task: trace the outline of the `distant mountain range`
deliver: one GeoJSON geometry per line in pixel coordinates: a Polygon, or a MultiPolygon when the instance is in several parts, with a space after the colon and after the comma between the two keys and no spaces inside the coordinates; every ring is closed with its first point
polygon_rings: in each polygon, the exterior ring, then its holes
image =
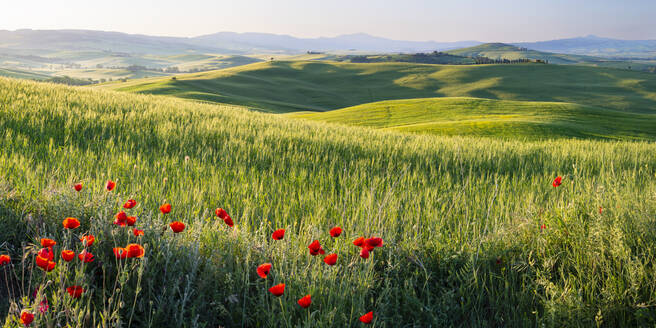
{"type": "MultiPolygon", "coordinates": [[[[293,36],[262,33],[245,33],[223,32],[190,38],[153,36],[89,30],[34,30],[25,29],[13,31],[0,30],[0,54],[43,56],[62,51],[102,51],[111,53],[174,54],[193,52],[231,54],[276,53],[298,54],[308,51],[323,52],[398,53],[427,52],[436,50],[443,51],[476,46],[483,43],[476,41],[444,42],[424,41],[404,41],[377,37],[362,33],[320,38],[298,38],[293,36]]],[[[656,40],[621,40],[589,36],[585,37],[537,42],[520,42],[513,45],[534,50],[559,53],[608,57],[656,58],[656,40]]]]}

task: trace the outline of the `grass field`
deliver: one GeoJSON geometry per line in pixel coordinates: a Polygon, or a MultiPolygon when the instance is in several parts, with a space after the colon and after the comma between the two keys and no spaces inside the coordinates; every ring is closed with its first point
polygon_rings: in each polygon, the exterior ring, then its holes
{"type": "Polygon", "coordinates": [[[20,79],[24,79],[43,80],[49,78],[49,76],[45,74],[27,71],[11,69],[6,69],[0,68],[0,76],[20,79]]]}
{"type": "Polygon", "coordinates": [[[474,137],[420,136],[292,119],[283,116],[251,112],[235,106],[203,104],[171,98],[0,79],[0,191],[0,254],[11,254],[13,264],[0,269],[12,279],[0,273],[0,309],[8,311],[7,285],[14,296],[5,325],[13,328],[22,308],[37,313],[35,324],[84,326],[269,327],[360,327],[359,316],[373,310],[375,327],[426,326],[652,326],[656,324],[656,160],[654,143],[562,140],[523,142],[474,137]],[[57,252],[84,231],[96,235],[93,263],[62,263],[57,252]],[[55,270],[47,274],[34,267],[34,249],[21,260],[25,248],[44,236],[58,240],[55,270]],[[145,236],[136,238],[110,223],[128,197],[137,200],[137,228],[145,230],[145,236]],[[145,248],[145,257],[117,263],[111,247],[137,241],[145,248]],[[381,236],[385,243],[365,261],[351,242],[357,237],[381,236]],[[308,244],[316,239],[339,259],[333,267],[308,254],[308,244]],[[49,311],[39,315],[37,302],[31,296],[36,284],[44,284],[41,294],[48,296],[49,311]],[[231,229],[212,214],[216,207],[226,208],[236,223],[231,229]],[[78,217],[83,225],[72,234],[61,229],[63,217],[78,217]],[[86,289],[81,299],[73,299],[61,290],[73,283],[86,289]],[[274,265],[268,279],[257,277],[256,266],[267,261],[274,265]],[[266,289],[280,282],[287,284],[284,295],[276,299],[266,289]],[[176,219],[188,225],[180,234],[173,234],[166,225],[176,219]],[[313,305],[303,310],[295,301],[310,293],[313,305]],[[327,229],[339,225],[345,230],[339,238],[330,238],[327,229]],[[273,229],[287,229],[283,241],[271,240],[273,229]],[[168,202],[174,208],[170,214],[160,214],[157,207],[168,202]],[[112,193],[103,189],[108,178],[118,182],[112,193]],[[556,189],[550,184],[557,175],[563,176],[563,184],[556,189]],[[71,186],[82,181],[83,191],[75,192],[71,186]]]}
{"type": "Polygon", "coordinates": [[[284,61],[253,64],[222,70],[176,76],[176,80],[166,77],[107,84],[98,87],[145,94],[167,95],[211,102],[235,104],[266,111],[279,112],[308,111],[325,111],[385,100],[437,97],[470,97],[505,100],[552,102],[566,102],[582,105],[636,113],[653,113],[656,106],[656,74],[593,67],[533,64],[511,65],[426,65],[406,63],[386,63],[364,64],[306,61],[296,62],[284,61]]]}
{"type": "Polygon", "coordinates": [[[584,138],[649,140],[656,140],[656,113],[648,114],[639,114],[584,106],[568,103],[514,101],[473,98],[424,98],[376,102],[327,112],[290,114],[291,117],[369,127],[396,131],[445,135],[459,135],[482,136],[523,139],[584,138]]]}

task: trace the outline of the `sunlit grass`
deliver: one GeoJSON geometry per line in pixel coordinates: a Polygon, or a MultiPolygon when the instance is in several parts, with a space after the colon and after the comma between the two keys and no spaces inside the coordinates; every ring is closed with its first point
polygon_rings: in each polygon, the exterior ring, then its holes
{"type": "MultiPolygon", "coordinates": [[[[653,143],[552,140],[524,142],[472,137],[419,136],[298,120],[252,112],[237,107],[209,105],[168,98],[72,88],[0,79],[0,251],[20,259],[21,245],[46,234],[60,239],[62,218],[79,217],[85,230],[97,221],[98,258],[110,259],[108,238],[113,216],[128,198],[137,199],[136,215],[146,232],[143,241],[146,252],[141,294],[134,305],[127,303],[116,313],[125,323],[134,309],[133,326],[359,326],[358,317],[373,310],[375,326],[532,326],[655,325],[656,273],[653,266],[656,247],[656,147],[653,143]],[[358,257],[359,249],[350,243],[358,236],[381,236],[386,243],[366,261],[358,257]],[[337,265],[330,267],[308,253],[308,244],[318,238],[328,253],[339,253],[337,265]],[[226,208],[237,224],[231,229],[213,215],[216,207],[226,208]],[[264,281],[255,272],[259,263],[273,263],[271,278],[264,281]],[[285,295],[276,300],[266,289],[279,282],[287,284],[285,295]],[[188,229],[174,236],[166,227],[171,220],[184,221],[188,229]],[[312,293],[312,306],[302,310],[295,301],[312,293]],[[287,229],[284,240],[273,241],[270,233],[279,228],[287,229]],[[329,237],[328,230],[337,224],[345,230],[339,238],[329,237]],[[172,212],[165,217],[156,210],[165,202],[172,204],[172,212]],[[106,179],[118,181],[112,194],[104,190],[106,179]],[[563,176],[563,185],[555,189],[550,183],[557,174],[563,176]],[[71,188],[79,180],[86,186],[79,194],[71,188]]],[[[102,297],[88,296],[89,323],[101,313],[102,297]]],[[[129,280],[124,295],[134,296],[135,280],[129,280]]],[[[98,282],[88,282],[98,296],[103,290],[98,282]]],[[[3,297],[0,304],[6,311],[7,299],[3,297]]],[[[3,282],[0,293],[7,296],[3,282]]]]}

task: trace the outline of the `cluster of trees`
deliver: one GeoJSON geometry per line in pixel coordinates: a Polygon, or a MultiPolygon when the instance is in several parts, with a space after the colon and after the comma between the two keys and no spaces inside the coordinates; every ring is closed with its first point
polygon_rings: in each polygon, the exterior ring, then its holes
{"type": "Polygon", "coordinates": [[[444,64],[461,65],[484,64],[509,64],[532,63],[539,63],[548,64],[548,60],[536,60],[523,58],[511,60],[507,59],[493,59],[481,56],[477,57],[459,56],[443,52],[435,51],[431,53],[399,54],[393,55],[366,55],[346,56],[350,62],[357,63],[393,62],[407,62],[431,64],[444,64]]]}
{"type": "Polygon", "coordinates": [[[507,59],[493,59],[486,57],[476,57],[472,58],[476,61],[476,64],[508,64],[531,63],[539,63],[548,64],[548,60],[534,59],[536,60],[532,59],[523,58],[511,60],[507,59]]]}

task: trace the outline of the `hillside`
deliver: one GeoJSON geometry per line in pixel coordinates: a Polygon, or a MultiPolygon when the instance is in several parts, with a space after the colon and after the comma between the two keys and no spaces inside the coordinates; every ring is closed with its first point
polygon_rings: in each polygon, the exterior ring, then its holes
{"type": "Polygon", "coordinates": [[[589,35],[589,36],[573,38],[532,42],[525,42],[513,43],[519,46],[542,51],[585,55],[606,57],[613,58],[656,58],[656,40],[624,40],[600,37],[599,36],[589,35]]]}
{"type": "Polygon", "coordinates": [[[505,141],[487,138],[419,136],[297,120],[231,106],[203,104],[178,99],[54,85],[0,78],[0,191],[0,253],[11,255],[10,265],[1,267],[12,280],[0,284],[0,308],[10,326],[18,327],[16,309],[9,312],[8,295],[23,296],[24,308],[37,309],[39,301],[31,297],[37,284],[48,283],[40,292],[49,299],[49,311],[36,317],[37,325],[47,321],[55,326],[76,326],[337,327],[361,326],[358,317],[372,310],[376,327],[527,326],[595,326],[654,326],[656,309],[649,307],[656,285],[653,262],[656,239],[654,224],[656,184],[656,145],[651,143],[562,140],[534,142],[505,141]],[[81,251],[78,235],[93,233],[97,242],[88,248],[95,255],[92,263],[64,262],[58,254],[64,246],[81,251]],[[40,237],[56,239],[55,271],[46,272],[34,267],[40,237]],[[364,259],[353,241],[359,237],[380,237],[385,243],[364,259]],[[120,209],[137,216],[135,228],[144,230],[143,237],[112,223],[120,209]],[[115,247],[133,243],[142,244],[144,257],[116,260],[115,247]],[[333,267],[308,252],[308,244],[317,239],[328,254],[339,254],[333,267]],[[73,215],[83,223],[73,232],[62,229],[62,219],[73,215]],[[63,290],[75,282],[85,290],[80,299],[72,299],[63,290]],[[220,206],[235,219],[231,228],[213,213],[220,206]],[[261,263],[273,263],[267,279],[260,278],[255,270],[261,263]],[[284,296],[274,297],[267,288],[285,282],[284,296]],[[296,300],[311,293],[311,308],[301,309],[296,300]],[[175,234],[168,224],[174,220],[184,222],[185,230],[175,234]],[[327,231],[336,225],[344,229],[340,237],[331,237],[327,231]],[[271,239],[275,229],[287,229],[283,240],[271,239]],[[128,199],[135,199],[137,206],[129,210],[120,206],[128,199]],[[157,209],[166,202],[173,206],[167,215],[157,209]],[[24,288],[17,279],[23,271],[29,283],[24,288]],[[552,180],[563,175],[562,186],[553,188],[552,180]],[[115,190],[106,191],[105,182],[116,181],[115,190]],[[79,192],[72,188],[78,181],[84,184],[79,192]]]}
{"type": "Polygon", "coordinates": [[[175,80],[168,77],[107,84],[98,87],[136,93],[172,96],[218,103],[237,104],[260,110],[276,112],[311,111],[325,111],[385,100],[439,97],[471,97],[503,100],[565,102],[629,112],[653,113],[656,108],[656,74],[593,67],[533,64],[511,65],[427,65],[407,63],[385,63],[363,64],[312,61],[276,61],[259,63],[216,71],[177,75],[175,80]]]}
{"type": "Polygon", "coordinates": [[[385,101],[360,105],[328,112],[291,114],[292,117],[343,124],[406,132],[451,135],[485,136],[520,139],[582,138],[656,140],[656,114],[637,114],[584,106],[568,103],[510,101],[472,98],[426,98],[385,101]]]}
{"type": "Polygon", "coordinates": [[[6,77],[23,79],[42,80],[49,78],[49,76],[45,74],[27,71],[11,69],[6,69],[0,68],[0,76],[6,77]]]}
{"type": "Polygon", "coordinates": [[[460,56],[476,57],[480,56],[492,59],[504,59],[513,60],[525,58],[526,59],[547,61],[551,64],[570,65],[585,65],[610,68],[628,69],[646,71],[655,66],[643,61],[619,60],[614,60],[605,58],[574,54],[556,53],[537,51],[530,48],[520,47],[513,45],[501,43],[487,43],[482,45],[466,48],[446,51],[450,54],[460,56]]]}

